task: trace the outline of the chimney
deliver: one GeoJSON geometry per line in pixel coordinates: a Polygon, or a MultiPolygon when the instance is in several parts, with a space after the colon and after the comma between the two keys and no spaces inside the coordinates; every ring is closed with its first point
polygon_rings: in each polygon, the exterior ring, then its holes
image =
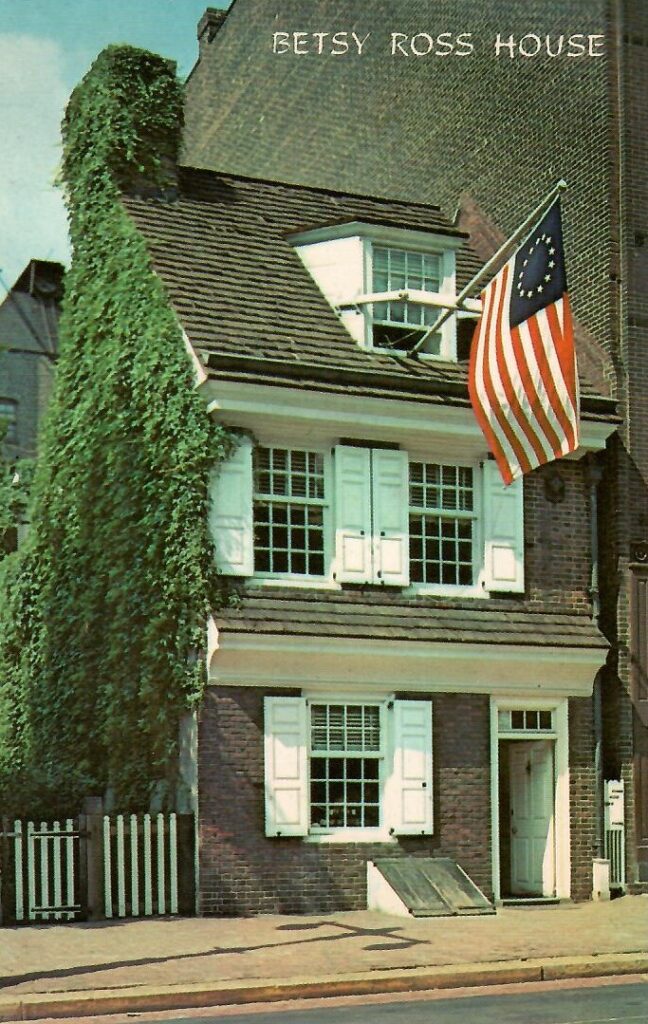
{"type": "Polygon", "coordinates": [[[199,44],[199,59],[204,56],[208,46],[213,40],[227,16],[228,11],[220,9],[209,7],[202,16],[198,24],[197,31],[197,36],[199,44]]]}

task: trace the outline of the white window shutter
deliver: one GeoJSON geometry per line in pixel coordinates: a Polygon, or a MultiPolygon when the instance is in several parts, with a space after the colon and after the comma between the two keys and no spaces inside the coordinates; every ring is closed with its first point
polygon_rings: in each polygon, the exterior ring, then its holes
{"type": "Polygon", "coordinates": [[[523,507],[523,481],[519,478],[508,486],[504,485],[495,461],[489,460],[483,463],[484,573],[484,588],[489,591],[524,592],[524,530],[523,507]]]}
{"type": "Polygon", "coordinates": [[[216,563],[220,572],[227,575],[247,576],[253,574],[254,564],[253,533],[253,495],[252,444],[248,438],[244,438],[231,457],[214,472],[210,484],[210,500],[209,523],[216,550],[216,563]]]}
{"type": "Polygon", "coordinates": [[[372,471],[374,514],[373,523],[374,565],[376,580],[385,585],[405,586],[409,584],[409,474],[407,453],[403,451],[374,449],[372,453],[372,471]]]}
{"type": "Polygon", "coordinates": [[[309,813],[307,783],[307,707],[305,699],[294,697],[269,697],[264,699],[265,725],[265,786],[266,836],[305,836],[308,831],[309,813]]]}
{"type": "Polygon", "coordinates": [[[396,835],[432,834],[433,830],[432,741],[432,705],[430,701],[395,700],[393,708],[394,724],[394,751],[393,774],[387,788],[388,796],[385,817],[396,835]]]}
{"type": "Polygon", "coordinates": [[[336,574],[337,582],[369,582],[373,579],[371,540],[371,454],[369,449],[339,445],[335,449],[334,455],[335,467],[336,574]]]}

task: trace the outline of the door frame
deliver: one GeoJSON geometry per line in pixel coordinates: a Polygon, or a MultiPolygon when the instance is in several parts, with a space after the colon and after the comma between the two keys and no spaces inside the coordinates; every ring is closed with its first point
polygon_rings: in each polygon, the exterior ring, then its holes
{"type": "Polygon", "coordinates": [[[491,848],[493,893],[495,901],[501,901],[500,830],[499,796],[500,780],[499,742],[504,739],[514,742],[518,740],[551,739],[554,744],[554,830],[556,899],[569,899],[571,894],[570,813],[569,786],[568,698],[538,700],[531,697],[527,698],[502,695],[490,697],[491,820],[491,848]],[[520,709],[553,712],[553,729],[550,734],[539,731],[527,730],[518,733],[500,730],[500,712],[520,709]]]}

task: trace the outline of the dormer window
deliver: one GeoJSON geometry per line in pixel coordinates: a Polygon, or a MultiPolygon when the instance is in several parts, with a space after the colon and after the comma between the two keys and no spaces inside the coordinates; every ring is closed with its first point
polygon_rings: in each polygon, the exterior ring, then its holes
{"type": "MultiPolygon", "coordinates": [[[[402,356],[411,350],[433,325],[444,308],[453,307],[456,296],[455,260],[457,249],[464,243],[461,236],[354,222],[327,228],[313,229],[291,239],[300,258],[349,333],[362,348],[402,356]]],[[[422,357],[457,360],[456,317],[451,317],[433,334],[426,338],[418,353],[422,357]]]]}
{"type": "MultiPolygon", "coordinates": [[[[391,298],[387,301],[373,303],[372,328],[372,348],[408,351],[434,323],[438,316],[439,309],[416,301],[412,293],[428,293],[436,296],[441,290],[443,272],[442,267],[443,259],[439,253],[426,253],[374,245],[372,251],[372,292],[377,293],[404,293],[408,298],[391,298]]],[[[431,337],[424,350],[430,354],[440,355],[442,339],[439,333],[431,337]]]]}

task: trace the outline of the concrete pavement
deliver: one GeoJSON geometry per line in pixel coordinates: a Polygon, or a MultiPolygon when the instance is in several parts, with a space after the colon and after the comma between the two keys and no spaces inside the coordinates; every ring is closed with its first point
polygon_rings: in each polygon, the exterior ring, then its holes
{"type": "Polygon", "coordinates": [[[565,977],[648,972],[648,896],[625,896],[611,902],[501,908],[495,916],[405,920],[369,911],[311,917],[272,916],[246,919],[170,918],[0,929],[0,1020],[10,1020],[237,1003],[295,997],[434,988],[565,977]]]}

